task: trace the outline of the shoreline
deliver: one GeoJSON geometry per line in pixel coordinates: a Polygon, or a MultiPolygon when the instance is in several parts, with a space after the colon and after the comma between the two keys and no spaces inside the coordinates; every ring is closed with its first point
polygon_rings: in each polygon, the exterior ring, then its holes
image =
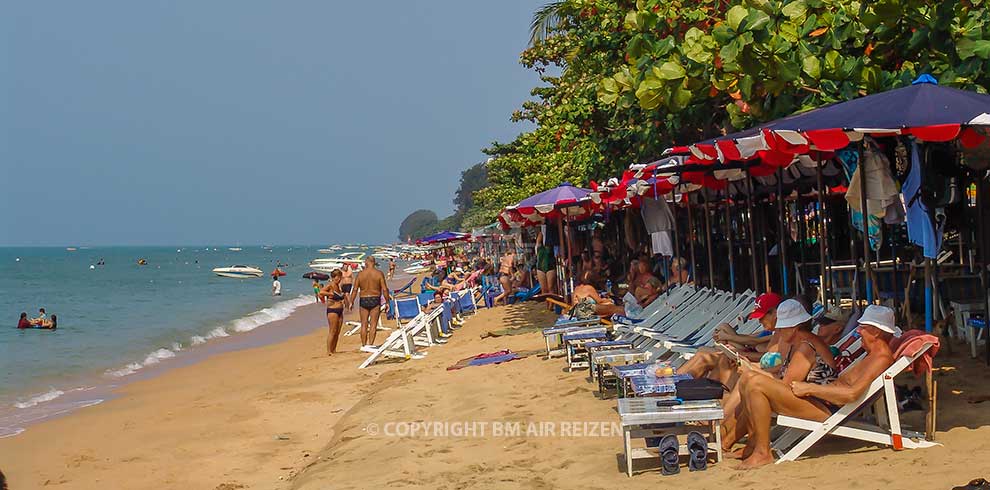
{"type": "MultiPolygon", "coordinates": [[[[172,370],[195,365],[216,355],[278,344],[294,338],[307,335],[326,327],[326,319],[322,310],[311,296],[299,295],[295,297],[284,297],[271,306],[246,314],[214,328],[204,336],[193,335],[189,344],[181,344],[177,341],[168,347],[151,348],[144,360],[68,378],[63,384],[39,383],[39,389],[19,398],[17,402],[0,409],[0,440],[17,437],[36,425],[68,415],[78,410],[100,405],[120,397],[121,390],[130,384],[158,377],[172,370]],[[291,311],[284,317],[260,323],[247,330],[239,330],[236,325],[283,306],[291,307],[291,311]]],[[[400,272],[390,282],[390,288],[414,277],[400,272]]],[[[344,321],[357,320],[357,310],[345,312],[344,321]]]]}
{"type": "MultiPolygon", "coordinates": [[[[600,400],[585,371],[567,372],[561,358],[547,360],[539,354],[545,345],[539,331],[504,337],[483,337],[487,331],[547,324],[554,317],[539,303],[479,310],[443,345],[428,348],[424,359],[378,363],[362,371],[356,367],[368,354],[358,352],[358,336],[342,337],[337,356],[325,357],[326,332],[318,330],[278,343],[217,354],[203,361],[123,386],[118,398],[37,425],[17,437],[0,439],[0,463],[14,489],[53,487],[61,489],[116,488],[212,489],[435,488],[654,488],[665,483],[687,489],[722,487],[749,488],[811,488],[881,487],[946,488],[983,475],[990,444],[990,410],[967,402],[968,397],[986,394],[988,375],[983,362],[970,360],[964,349],[941,353],[936,359],[939,390],[938,448],[898,451],[835,438],[825,440],[800,461],[743,472],[734,469],[735,461],[725,461],[703,471],[662,478],[656,469],[627,478],[621,464],[622,437],[611,433],[494,435],[490,432],[405,435],[388,433],[389,424],[468,424],[492,427],[497,423],[542,424],[615,424],[615,399],[600,400]],[[446,370],[462,358],[503,349],[530,355],[510,363],[446,370]]],[[[323,316],[313,304],[292,317],[294,322],[323,316]]],[[[922,412],[906,412],[901,418],[906,427],[923,425],[922,412]]],[[[897,383],[917,383],[912,376],[904,376],[897,383]]]]}

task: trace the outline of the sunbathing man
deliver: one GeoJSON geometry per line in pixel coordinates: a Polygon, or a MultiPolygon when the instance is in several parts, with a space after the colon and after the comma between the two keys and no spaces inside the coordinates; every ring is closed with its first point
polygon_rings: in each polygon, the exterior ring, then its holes
{"type": "Polygon", "coordinates": [[[743,453],[744,459],[739,469],[747,469],[761,466],[774,462],[770,449],[770,426],[773,413],[821,422],[826,420],[838,407],[854,401],[862,395],[876,378],[893,364],[894,358],[889,342],[901,331],[895,326],[894,312],[889,308],[877,305],[869,305],[859,320],[857,330],[861,337],[862,345],[866,352],[865,358],[848,368],[833,383],[821,384],[797,381],[788,384],[770,377],[753,374],[741,378],[744,409],[749,421],[749,440],[743,453]]]}
{"type": "Polygon", "coordinates": [[[349,296],[349,303],[353,305],[355,297],[359,298],[359,313],[361,325],[360,334],[362,344],[361,351],[373,351],[381,310],[381,298],[384,294],[386,305],[391,299],[384,274],[376,268],[376,260],[372,255],[364,259],[365,268],[357,274],[354,286],[349,296]]]}

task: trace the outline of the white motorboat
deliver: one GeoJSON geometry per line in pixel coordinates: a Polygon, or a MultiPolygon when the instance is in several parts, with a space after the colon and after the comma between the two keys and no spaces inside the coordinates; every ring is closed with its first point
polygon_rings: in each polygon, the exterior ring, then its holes
{"type": "Polygon", "coordinates": [[[349,265],[353,269],[362,270],[364,258],[366,254],[361,252],[347,252],[333,258],[325,258],[315,259],[307,265],[312,269],[321,272],[328,273],[338,269],[342,269],[345,265],[349,265]]]}
{"type": "Polygon", "coordinates": [[[326,248],[318,249],[318,253],[325,254],[332,254],[340,252],[340,251],[344,249],[340,246],[338,245],[333,245],[333,246],[326,248]]]}
{"type": "Polygon", "coordinates": [[[222,277],[237,278],[245,278],[260,277],[264,274],[263,271],[257,268],[243,265],[235,265],[230,267],[225,267],[215,268],[211,271],[217,275],[222,277]]]}
{"type": "Polygon", "coordinates": [[[229,251],[233,251],[238,252],[243,250],[242,248],[238,247],[229,247],[228,249],[229,251]]]}
{"type": "Polygon", "coordinates": [[[433,269],[433,265],[432,261],[425,260],[411,263],[409,266],[403,269],[403,272],[409,274],[417,274],[430,271],[433,269]]]}

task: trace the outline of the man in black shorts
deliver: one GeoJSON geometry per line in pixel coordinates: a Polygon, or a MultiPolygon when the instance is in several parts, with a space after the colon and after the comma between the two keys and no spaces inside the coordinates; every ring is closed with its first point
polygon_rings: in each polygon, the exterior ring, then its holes
{"type": "Polygon", "coordinates": [[[362,345],[361,350],[366,351],[374,350],[375,339],[381,312],[381,299],[384,294],[386,302],[392,301],[384,274],[376,268],[376,259],[369,255],[365,260],[365,268],[357,275],[354,286],[350,294],[349,300],[350,304],[354,304],[354,299],[358,297],[359,313],[361,324],[360,334],[362,345]]]}

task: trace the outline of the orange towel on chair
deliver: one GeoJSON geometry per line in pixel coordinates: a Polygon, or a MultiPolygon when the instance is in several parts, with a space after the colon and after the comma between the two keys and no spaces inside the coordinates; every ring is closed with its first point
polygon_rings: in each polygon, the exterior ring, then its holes
{"type": "Polygon", "coordinates": [[[914,362],[912,369],[916,376],[920,376],[932,370],[934,356],[936,355],[940,347],[940,343],[939,338],[920,330],[910,330],[903,333],[900,337],[896,337],[891,341],[890,345],[894,353],[894,358],[896,359],[902,356],[912,356],[922,348],[925,343],[932,343],[932,347],[914,362]]]}

